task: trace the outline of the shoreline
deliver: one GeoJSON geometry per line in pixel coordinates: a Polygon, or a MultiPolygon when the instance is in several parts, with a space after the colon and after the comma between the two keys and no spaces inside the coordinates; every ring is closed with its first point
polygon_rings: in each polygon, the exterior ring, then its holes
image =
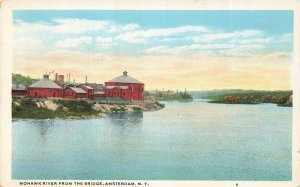
{"type": "Polygon", "coordinates": [[[12,118],[15,119],[74,119],[97,119],[106,118],[110,113],[133,112],[140,112],[155,111],[163,109],[165,105],[161,103],[153,97],[147,97],[144,101],[122,102],[124,101],[113,102],[107,101],[82,100],[69,100],[47,99],[34,99],[34,100],[26,98],[15,98],[15,96],[12,100],[12,118]]]}
{"type": "Polygon", "coordinates": [[[273,104],[279,107],[293,107],[292,103],[288,104],[281,104],[269,102],[229,102],[223,101],[209,100],[211,101],[207,101],[207,103],[222,104],[228,104],[237,105],[241,104],[248,105],[253,105],[268,104],[273,104]]]}

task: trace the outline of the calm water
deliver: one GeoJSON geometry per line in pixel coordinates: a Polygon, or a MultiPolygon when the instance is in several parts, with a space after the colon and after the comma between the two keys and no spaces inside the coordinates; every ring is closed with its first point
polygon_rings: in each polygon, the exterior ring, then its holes
{"type": "Polygon", "coordinates": [[[165,109],[153,112],[135,113],[121,113],[111,114],[108,118],[102,119],[80,120],[17,120],[13,122],[13,179],[131,179],[190,180],[291,180],[291,146],[292,108],[278,107],[272,104],[256,105],[240,105],[210,104],[200,100],[196,100],[192,102],[167,102],[165,109]]]}

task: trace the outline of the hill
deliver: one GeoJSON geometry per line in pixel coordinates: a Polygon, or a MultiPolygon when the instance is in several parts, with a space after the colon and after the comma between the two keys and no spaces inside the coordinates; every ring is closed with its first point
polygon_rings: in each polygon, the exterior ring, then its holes
{"type": "Polygon", "coordinates": [[[24,76],[20,74],[16,74],[12,73],[12,83],[17,83],[22,84],[26,86],[29,86],[35,82],[39,80],[38,79],[34,79],[28,76],[24,76]]]}

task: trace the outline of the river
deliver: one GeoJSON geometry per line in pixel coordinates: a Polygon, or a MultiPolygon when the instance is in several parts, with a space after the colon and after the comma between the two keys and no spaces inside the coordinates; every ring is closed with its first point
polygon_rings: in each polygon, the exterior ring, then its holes
{"type": "Polygon", "coordinates": [[[207,103],[203,100],[197,99],[191,102],[165,102],[166,107],[162,110],[152,112],[120,113],[112,113],[107,118],[83,120],[13,120],[13,142],[12,175],[13,179],[68,179],[72,180],[79,179],[91,180],[95,179],[104,180],[114,179],[174,180],[270,180],[291,180],[292,109],[287,107],[278,107],[272,104],[249,105],[219,104],[207,103]]]}

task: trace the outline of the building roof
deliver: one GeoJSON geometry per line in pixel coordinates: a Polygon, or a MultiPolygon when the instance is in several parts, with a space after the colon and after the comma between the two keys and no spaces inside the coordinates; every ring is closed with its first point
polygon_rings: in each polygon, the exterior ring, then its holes
{"type": "Polygon", "coordinates": [[[58,89],[62,89],[62,87],[61,87],[57,84],[51,80],[49,79],[49,75],[44,75],[44,77],[40,80],[29,86],[29,88],[47,88],[58,89]]]}
{"type": "MultiPolygon", "coordinates": [[[[81,86],[82,86],[88,89],[95,89],[91,87],[92,86],[82,84],[81,86]]],[[[79,86],[80,86],[80,85],[79,84],[79,86]]]]}
{"type": "Polygon", "coordinates": [[[127,76],[127,71],[124,71],[122,76],[120,76],[106,82],[121,83],[130,83],[139,84],[143,84],[143,83],[132,77],[128,75],[127,76]]]}
{"type": "Polygon", "coordinates": [[[116,88],[123,89],[128,89],[128,86],[106,86],[106,89],[112,89],[116,88]]]}
{"type": "Polygon", "coordinates": [[[75,87],[68,87],[76,93],[81,94],[86,94],[87,92],[81,88],[75,87]]]}
{"type": "Polygon", "coordinates": [[[26,90],[26,86],[21,84],[12,84],[12,90],[18,90],[23,91],[21,90],[26,90]]]}
{"type": "Polygon", "coordinates": [[[91,83],[89,83],[90,88],[91,87],[95,90],[102,90],[104,88],[103,84],[91,83]]]}

